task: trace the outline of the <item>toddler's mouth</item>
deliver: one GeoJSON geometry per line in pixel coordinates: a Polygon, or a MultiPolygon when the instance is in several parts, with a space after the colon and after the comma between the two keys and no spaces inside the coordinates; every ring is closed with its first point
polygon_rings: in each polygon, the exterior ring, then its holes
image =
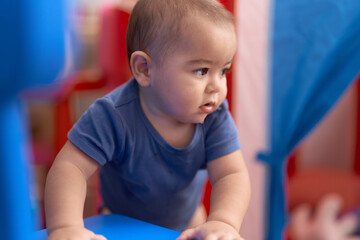
{"type": "Polygon", "coordinates": [[[200,109],[205,113],[210,113],[214,111],[215,109],[215,102],[210,102],[206,103],[204,105],[200,106],[200,109]]]}

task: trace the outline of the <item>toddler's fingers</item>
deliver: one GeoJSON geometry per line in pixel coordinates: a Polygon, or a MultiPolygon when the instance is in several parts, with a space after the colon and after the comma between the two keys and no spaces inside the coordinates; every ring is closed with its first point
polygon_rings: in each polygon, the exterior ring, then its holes
{"type": "Polygon", "coordinates": [[[224,237],[216,238],[218,240],[244,240],[244,239],[240,237],[228,236],[222,236],[224,237]]]}
{"type": "Polygon", "coordinates": [[[95,235],[90,239],[93,240],[107,240],[104,236],[100,235],[95,235]]]}
{"type": "Polygon", "coordinates": [[[218,237],[214,234],[208,234],[210,235],[206,236],[204,240],[218,240],[218,237]]]}
{"type": "Polygon", "coordinates": [[[195,229],[190,229],[186,230],[183,232],[182,233],[176,240],[187,240],[196,239],[196,237],[197,233],[195,229]]]}

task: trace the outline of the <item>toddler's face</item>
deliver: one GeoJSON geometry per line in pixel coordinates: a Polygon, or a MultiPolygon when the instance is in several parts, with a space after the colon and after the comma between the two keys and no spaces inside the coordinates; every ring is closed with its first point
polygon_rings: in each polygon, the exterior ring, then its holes
{"type": "Polygon", "coordinates": [[[226,25],[217,25],[205,18],[201,17],[192,17],[180,35],[171,51],[165,55],[160,63],[154,62],[151,68],[151,77],[153,97],[151,101],[163,115],[177,121],[185,123],[202,123],[207,115],[216,110],[225,99],[227,92],[226,74],[230,69],[234,55],[236,51],[236,35],[234,29],[230,24],[226,25]]]}

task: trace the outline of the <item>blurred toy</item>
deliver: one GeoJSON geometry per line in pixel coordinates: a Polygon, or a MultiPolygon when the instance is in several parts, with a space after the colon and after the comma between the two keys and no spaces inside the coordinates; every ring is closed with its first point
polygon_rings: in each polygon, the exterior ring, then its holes
{"type": "Polygon", "coordinates": [[[340,214],[340,211],[343,201],[340,195],[336,194],[328,194],[320,200],[313,213],[309,204],[303,204],[294,209],[291,215],[289,233],[292,240],[359,240],[360,236],[355,236],[354,234],[360,224],[359,220],[355,214],[351,212],[340,214]]]}

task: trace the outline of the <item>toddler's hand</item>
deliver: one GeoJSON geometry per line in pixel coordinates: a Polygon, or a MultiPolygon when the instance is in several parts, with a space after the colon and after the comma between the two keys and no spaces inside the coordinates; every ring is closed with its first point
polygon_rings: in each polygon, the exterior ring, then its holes
{"type": "Polygon", "coordinates": [[[186,230],[176,239],[179,240],[214,240],[223,239],[236,240],[244,240],[240,236],[238,232],[231,226],[225,223],[218,221],[209,221],[205,223],[194,228],[186,230]]]}
{"type": "Polygon", "coordinates": [[[55,230],[49,235],[47,240],[58,240],[62,239],[73,240],[106,240],[106,238],[105,237],[101,235],[97,235],[91,231],[83,227],[63,227],[65,228],[60,228],[55,230]]]}

